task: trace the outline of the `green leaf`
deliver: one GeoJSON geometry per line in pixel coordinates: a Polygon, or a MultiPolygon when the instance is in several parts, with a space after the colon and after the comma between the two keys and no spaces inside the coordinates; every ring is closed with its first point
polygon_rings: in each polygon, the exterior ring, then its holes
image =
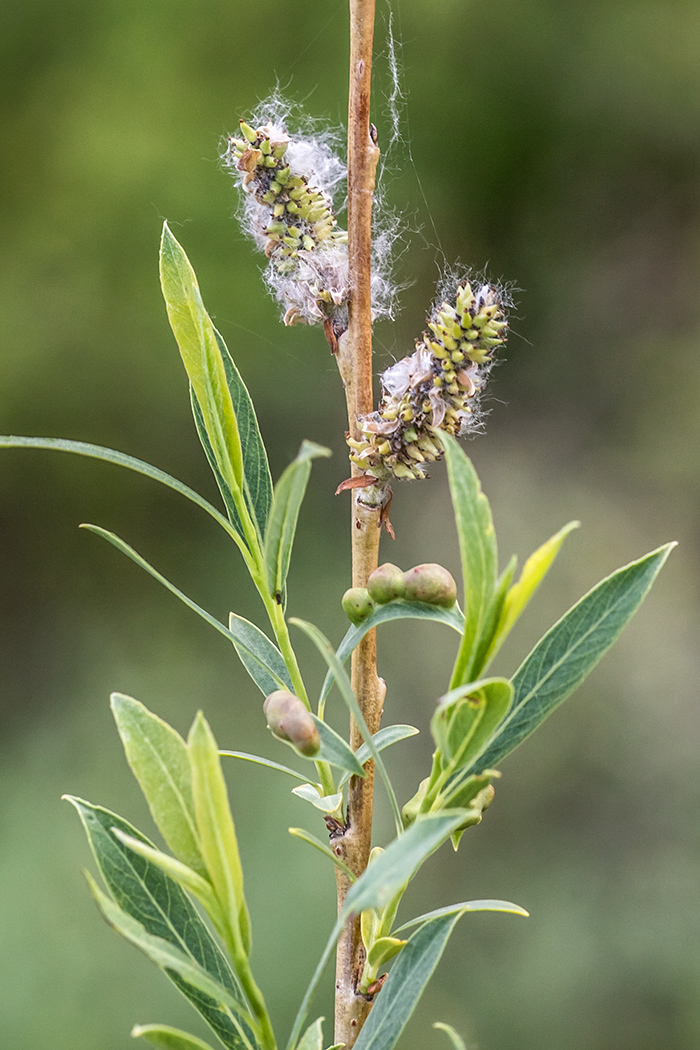
{"type": "Polygon", "coordinates": [[[158,1025],[149,1025],[145,1026],[135,1026],[130,1034],[134,1038],[144,1038],[159,1050],[212,1050],[211,1046],[203,1041],[180,1030],[168,1026],[158,1025]]]}
{"type": "Polygon", "coordinates": [[[453,688],[469,680],[477,649],[485,628],[496,585],[497,561],[496,537],[488,501],[482,491],[478,477],[470,461],[456,440],[447,434],[440,434],[444,446],[449,483],[459,543],[465,590],[465,628],[451,683],[453,688]]]}
{"type": "Polygon", "coordinates": [[[479,769],[492,768],[537,728],[545,718],[579,686],[614,642],[643,600],[675,544],[670,543],[621,568],[598,584],[564,615],[539,642],[520,667],[513,679],[514,696],[511,710],[488,749],[471,764],[479,769]]]}
{"type": "Polygon", "coordinates": [[[207,872],[200,851],[195,818],[189,757],[186,744],[177,732],[138,701],[123,694],[113,693],[111,697],[111,707],[128,762],[143,792],[154,820],[170,849],[182,862],[200,875],[207,872]]]}
{"type": "MultiPolygon", "coordinates": [[[[418,734],[419,730],[413,726],[402,724],[397,724],[381,728],[372,738],[374,746],[379,753],[395,743],[418,734]]],[[[372,758],[367,746],[364,742],[355,753],[358,762],[363,765],[372,758]]],[[[339,788],[343,786],[349,778],[350,774],[345,772],[338,783],[339,788]]]]}
{"type": "Polygon", "coordinates": [[[314,458],[331,456],[330,450],[312,442],[304,441],[295,460],[286,468],[275,487],[264,547],[264,556],[269,592],[282,604],[299,513],[311,471],[311,462],[314,458]]]}
{"type": "Polygon", "coordinates": [[[164,222],[161,242],[160,261],[161,284],[169,318],[192,389],[200,407],[207,435],[220,472],[234,498],[239,517],[248,513],[242,502],[244,486],[243,454],[236,416],[214,327],[203,303],[195,274],[183,249],[164,222]]]}
{"type": "Polygon", "coordinates": [[[356,1050],[392,1050],[401,1035],[441,957],[460,915],[456,914],[432,920],[421,927],[413,934],[401,952],[372,1008],[368,1018],[355,1044],[356,1050]]]}
{"type": "Polygon", "coordinates": [[[253,625],[231,613],[231,630],[187,596],[151,565],[136,551],[117,535],[93,524],[82,524],[80,527],[105,539],[133,561],[208,623],[232,642],[250,675],[262,689],[262,683],[274,682],[273,686],[265,695],[277,688],[289,688],[291,683],[279,650],[267,638],[268,648],[261,640],[267,637],[253,625]]]}
{"type": "Polygon", "coordinates": [[[467,1050],[465,1043],[457,1031],[451,1026],[442,1022],[435,1022],[432,1027],[435,1029],[444,1031],[447,1035],[451,1042],[454,1050],[467,1050]]]}
{"type": "Polygon", "coordinates": [[[493,656],[492,644],[506,599],[507,593],[511,585],[517,564],[517,557],[513,555],[497,582],[494,594],[484,626],[481,639],[476,649],[471,671],[471,676],[475,678],[481,676],[493,656]]]}
{"type": "MultiPolygon", "coordinates": [[[[256,415],[249,393],[219,332],[214,328],[214,334],[221,357],[240,437],[243,459],[243,493],[251,517],[256,525],[260,538],[264,537],[272,499],[272,484],[266,452],[261,436],[256,415]]],[[[206,430],[204,414],[193,388],[191,388],[193,414],[200,439],[219,487],[232,524],[245,540],[245,535],[231,490],[221,471],[206,430]]]]}
{"type": "Polygon", "coordinates": [[[233,1009],[238,1008],[238,1002],[232,994],[186,954],[167,940],[147,933],[143,925],[123,910],[100,890],[88,872],[85,872],[86,878],[93,896],[107,923],[167,973],[173,972],[200,992],[233,1009]]]}
{"type": "Polygon", "coordinates": [[[227,750],[220,750],[219,755],[227,757],[233,757],[245,760],[270,768],[283,772],[303,782],[306,782],[306,777],[298,773],[289,767],[262,757],[243,752],[227,750]]]}
{"type": "Polygon", "coordinates": [[[456,770],[470,763],[472,757],[483,752],[510,708],[514,688],[508,680],[501,678],[489,678],[450,691],[440,702],[431,720],[431,732],[442,757],[444,769],[456,770]]]}
{"type": "Polygon", "coordinates": [[[304,829],[290,827],[288,830],[292,836],[301,840],[312,846],[320,852],[326,857],[338,868],[346,875],[350,882],[355,882],[355,875],[336,855],[328,846],[316,837],[304,829]]]}
{"type": "Polygon", "coordinates": [[[322,796],[316,787],[312,784],[306,783],[292,789],[292,793],[310,803],[315,807],[325,813],[334,813],[339,809],[343,798],[342,793],[338,793],[328,796],[322,796]]]}
{"type": "Polygon", "coordinates": [[[167,972],[170,978],[200,1013],[229,1050],[248,1050],[256,1045],[252,1024],[238,981],[227,960],[186,895],[175,881],[117,839],[112,829],[116,828],[148,845],[154,845],[129,823],[111,812],[71,796],[65,796],[77,810],[87,834],[92,851],[106,885],[121,909],[141,923],[147,933],[167,941],[180,950],[234,996],[239,1005],[237,1009],[230,1008],[204,993],[174,972],[167,972]]]}
{"type": "Polygon", "coordinates": [[[313,757],[313,761],[324,761],[362,778],[367,776],[362,764],[347,742],[326,723],[312,713],[311,716],[318,730],[321,744],[319,751],[313,757]]]}
{"type": "Polygon", "coordinates": [[[462,902],[432,910],[416,917],[398,927],[394,932],[399,933],[437,918],[457,914],[462,915],[468,912],[486,911],[507,913],[529,918],[529,913],[519,906],[509,902],[498,900],[485,899],[462,902]]]}
{"type": "Polygon", "coordinates": [[[229,629],[233,637],[233,644],[245,668],[265,697],[280,687],[295,691],[283,657],[278,648],[258,627],[247,620],[231,611],[229,619],[229,629]]]}
{"type": "Polygon", "coordinates": [[[405,946],[407,942],[403,940],[393,937],[381,937],[373,943],[367,955],[367,965],[375,972],[392,958],[396,956],[405,946]]]}
{"type": "Polygon", "coordinates": [[[121,843],[157,867],[200,901],[217,927],[221,929],[220,910],[210,882],[182,862],[139,840],[125,833],[114,826],[111,831],[121,843]]]}
{"type": "Polygon", "coordinates": [[[532,554],[525,563],[518,582],[507,592],[485,661],[490,661],[496,653],[533,596],[554,562],[566,537],[581,525],[577,520],[567,524],[532,554]]]}
{"type": "Polygon", "coordinates": [[[121,466],[148,477],[174,490],[207,512],[232,538],[239,539],[230,524],[222,514],[205,499],[193,490],[170,475],[147,463],[118,451],[87,443],[63,439],[14,436],[0,436],[0,447],[11,448],[30,448],[72,453],[121,466]]]}
{"type": "Polygon", "coordinates": [[[343,698],[366,744],[377,771],[385,786],[396,824],[397,831],[400,835],[403,830],[403,824],[395,793],[386,769],[372,738],[354,693],[349,679],[344,670],[329,641],[316,626],[300,619],[292,618],[289,622],[299,627],[313,642],[323,657],[334,677],[343,698]]]}
{"type": "Polygon", "coordinates": [[[202,852],[210,878],[235,945],[237,955],[241,952],[247,956],[250,951],[250,927],[243,887],[243,876],[234,824],[229,805],[227,789],[221,768],[217,744],[207,722],[200,711],[196,717],[189,735],[188,744],[192,773],[194,805],[202,852]]]}
{"type": "MultiPolygon", "coordinates": [[[[376,627],[384,623],[399,619],[418,619],[431,620],[450,627],[461,635],[464,629],[464,617],[457,603],[449,609],[418,602],[411,602],[399,599],[386,604],[377,606],[366,620],[359,625],[350,627],[337,650],[339,660],[344,663],[365,635],[376,627]]],[[[324,701],[334,681],[333,673],[329,671],[324,682],[321,694],[321,701],[324,701]]]]}
{"type": "Polygon", "coordinates": [[[440,813],[420,815],[406,832],[392,842],[369,866],[348,892],[343,910],[344,917],[361,912],[369,908],[381,908],[390,902],[402,887],[408,883],[423,863],[457,828],[464,819],[465,810],[444,810],[440,813]]]}
{"type": "Polygon", "coordinates": [[[322,1025],[324,1018],[320,1017],[308,1027],[297,1045],[297,1050],[323,1050],[323,1042],[322,1025]]]}

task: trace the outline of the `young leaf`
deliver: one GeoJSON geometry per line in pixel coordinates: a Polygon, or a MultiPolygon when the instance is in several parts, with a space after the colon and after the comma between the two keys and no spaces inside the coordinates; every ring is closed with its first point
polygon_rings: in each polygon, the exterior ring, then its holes
{"type": "Polygon", "coordinates": [[[312,713],[311,716],[318,730],[321,743],[320,749],[313,757],[313,761],[324,761],[362,778],[367,776],[362,764],[345,740],[341,737],[326,723],[312,713]]]}
{"type": "Polygon", "coordinates": [[[194,805],[202,852],[210,879],[220,903],[223,914],[237,949],[247,956],[250,950],[250,928],[243,888],[243,876],[234,823],[231,814],[226,786],[221,767],[217,745],[210,728],[200,711],[189,734],[188,744],[192,773],[194,805]]]}
{"type": "Polygon", "coordinates": [[[212,1050],[211,1046],[203,1041],[180,1030],[168,1026],[158,1025],[148,1025],[144,1026],[135,1026],[130,1034],[134,1038],[144,1038],[159,1050],[212,1050]]]}
{"type": "Polygon", "coordinates": [[[292,793],[310,803],[318,809],[326,813],[333,813],[338,811],[343,799],[342,793],[338,793],[328,796],[321,796],[317,788],[311,784],[306,783],[292,789],[292,793]]]}
{"type": "Polygon", "coordinates": [[[270,768],[283,772],[305,783],[307,778],[286,766],[259,756],[243,752],[227,750],[220,750],[219,755],[227,757],[234,757],[245,760],[270,768]]]}
{"type": "Polygon", "coordinates": [[[490,678],[451,690],[440,702],[431,721],[431,732],[443,759],[443,767],[454,771],[468,764],[473,756],[482,752],[507,714],[512,700],[513,687],[508,680],[500,678],[490,678]]]}
{"type": "Polygon", "coordinates": [[[432,1027],[435,1029],[444,1031],[446,1033],[452,1044],[453,1050],[467,1050],[465,1043],[457,1031],[451,1026],[442,1022],[435,1022],[432,1027]]]}
{"type": "Polygon", "coordinates": [[[312,846],[333,862],[332,863],[342,871],[351,882],[355,882],[355,875],[335,854],[327,845],[304,829],[298,828],[289,828],[288,830],[291,835],[312,846]]]}
{"type": "Polygon", "coordinates": [[[599,583],[563,616],[540,641],[525,660],[513,678],[514,696],[511,710],[487,750],[471,764],[478,769],[492,768],[537,728],[545,718],[579,686],[614,642],[644,599],[675,543],[670,543],[623,567],[599,583]]]}
{"type": "Polygon", "coordinates": [[[264,547],[264,558],[269,591],[282,604],[289,567],[292,547],[300,509],[310,475],[311,462],[314,458],[331,456],[330,450],[308,441],[304,441],[296,458],[286,469],[275,487],[264,547]]]}
{"type": "Polygon", "coordinates": [[[190,766],[186,743],[177,732],[138,701],[122,694],[112,693],[111,707],[128,762],[143,792],[154,820],[170,849],[182,862],[201,876],[207,872],[199,847],[194,811],[190,766]]]}
{"type": "Polygon", "coordinates": [[[66,796],[76,809],[85,828],[92,851],[106,885],[121,909],[140,923],[147,933],[167,941],[179,949],[233,995],[238,1005],[237,1009],[230,1008],[202,992],[174,972],[166,971],[168,976],[199,1012],[229,1050],[241,1050],[255,1046],[252,1023],[239,983],[227,960],[184,892],[176,882],[116,838],[114,828],[151,846],[150,842],[130,824],[115,814],[74,797],[66,796]]]}
{"type": "Polygon", "coordinates": [[[471,677],[476,678],[481,676],[493,656],[492,644],[496,633],[508,592],[511,586],[517,563],[517,557],[513,555],[497,582],[494,594],[484,626],[481,639],[476,649],[471,670],[471,677]]]}
{"type": "MultiPolygon", "coordinates": [[[[255,411],[247,389],[219,332],[214,328],[214,334],[221,357],[240,437],[243,459],[243,492],[247,507],[256,526],[261,540],[264,536],[272,498],[272,484],[266,452],[260,433],[255,411]]],[[[204,415],[195,392],[191,387],[193,413],[199,437],[219,487],[232,524],[245,540],[244,530],[230,488],[221,471],[207,433],[204,415]]]]}
{"type": "Polygon", "coordinates": [[[469,680],[477,648],[482,637],[496,586],[497,560],[496,538],[489,503],[482,491],[478,477],[469,459],[456,440],[449,435],[441,433],[440,437],[444,446],[450,490],[459,542],[465,590],[465,628],[451,683],[453,688],[469,680]]]}
{"type": "Polygon", "coordinates": [[[389,960],[397,955],[405,946],[407,942],[403,940],[393,937],[381,937],[372,944],[367,956],[367,965],[376,972],[379,968],[384,966],[389,960]]]}
{"type": "Polygon", "coordinates": [[[401,888],[409,882],[423,863],[457,828],[464,819],[465,810],[444,810],[438,814],[420,815],[407,831],[392,842],[369,866],[348,892],[343,911],[344,917],[372,908],[380,908],[388,904],[401,888]]]}
{"type": "Polygon", "coordinates": [[[323,1050],[323,1042],[322,1025],[324,1018],[320,1017],[310,1025],[304,1033],[297,1045],[297,1050],[323,1050]]]}
{"type": "Polygon", "coordinates": [[[490,662],[500,648],[505,639],[531,599],[551,567],[559,552],[564,541],[571,532],[581,526],[577,520],[567,524],[532,554],[525,563],[518,582],[508,590],[484,662],[490,662]]]}
{"type": "Polygon", "coordinates": [[[384,985],[355,1044],[356,1050],[393,1050],[406,1024],[413,1012],[442,955],[448,940],[460,916],[458,913],[429,921],[419,928],[411,937],[401,952],[384,985]]]}
{"type": "Polygon", "coordinates": [[[394,932],[399,933],[437,918],[455,914],[462,915],[468,912],[484,911],[509,913],[529,918],[529,913],[517,905],[506,901],[485,899],[462,902],[452,905],[442,907],[420,915],[398,927],[394,932]]]}
{"type": "MultiPolygon", "coordinates": [[[[396,724],[382,728],[371,737],[374,745],[378,753],[395,743],[418,734],[419,730],[413,726],[400,724],[396,724]]],[[[355,757],[362,766],[372,757],[367,746],[364,742],[355,753],[355,757]]],[[[350,773],[345,772],[337,784],[340,789],[349,779],[350,773]]]]}
{"type": "Polygon", "coordinates": [[[204,306],[195,274],[183,249],[164,222],[161,242],[160,261],[161,284],[169,318],[189,380],[201,410],[207,435],[220,472],[234,498],[239,517],[246,517],[249,513],[242,500],[244,485],[243,454],[236,416],[214,327],[204,306]]]}
{"type": "Polygon", "coordinates": [[[278,648],[258,627],[247,620],[231,612],[229,619],[229,629],[233,637],[233,644],[245,668],[265,697],[281,687],[286,688],[293,692],[293,685],[283,658],[278,648]]]}

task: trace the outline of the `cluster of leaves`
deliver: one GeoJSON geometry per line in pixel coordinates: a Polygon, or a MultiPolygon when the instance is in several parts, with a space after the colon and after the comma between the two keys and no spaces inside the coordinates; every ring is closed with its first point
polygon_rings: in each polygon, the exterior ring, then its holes
{"type": "MultiPolygon", "coordinates": [[[[491,661],[546,574],[574,523],[563,528],[530,557],[516,582],[514,558],[499,576],[496,541],[490,509],[471,463],[452,436],[442,436],[461,556],[464,583],[463,610],[398,599],[376,607],[364,622],[349,628],[337,651],[314,624],[286,618],[286,584],[298,515],[314,458],[329,452],[307,442],[274,487],[251,400],[239,373],[203,305],[193,269],[166,224],[161,245],[161,279],[169,317],[190,382],[194,422],[221,492],[225,516],[191,489],[154,467],[114,451],[76,442],[26,438],[0,438],[0,445],[50,448],[91,456],[134,469],[175,489],[207,511],[236,544],[260,596],[273,635],[232,612],[227,626],[192,601],[120,538],[96,526],[85,526],[114,544],[228,638],[263,697],[278,689],[290,690],[308,709],[319,734],[320,748],[310,759],[294,749],[297,760],[314,763],[314,777],[269,758],[219,749],[202,714],[196,717],[187,742],[135,699],[114,695],[113,709],[126,754],[171,855],[164,853],[117,815],[73,797],[110,896],[90,884],[106,920],[154,961],[188,998],[228,1050],[274,1050],[277,1044],[265,1003],[249,965],[250,927],[234,825],[221,768],[221,755],[257,762],[300,781],[294,792],[343,828],[345,787],[351,776],[363,777],[370,759],[382,779],[395,821],[396,836],[357,879],[323,841],[303,829],[289,829],[342,869],[353,884],[298,1011],[286,1050],[323,1050],[321,1019],[304,1029],[312,996],[342,928],[350,915],[360,915],[367,959],[359,990],[371,996],[382,987],[356,1045],[359,1050],[392,1050],[438,962],[457,920],[469,911],[487,909],[527,914],[517,906],[501,901],[460,902],[394,925],[404,889],[431,854],[450,838],[456,848],[465,829],[479,822],[492,797],[495,766],[573,692],[617,637],[648,591],[673,545],[664,546],[612,574],[588,593],[542,638],[511,679],[487,676],[491,661]],[[448,690],[438,703],[430,727],[435,744],[432,770],[401,810],[381,752],[418,731],[409,725],[389,725],[370,735],[345,670],[345,662],[366,632],[388,621],[407,617],[439,621],[458,633],[459,643],[448,690]],[[328,667],[314,713],[288,632],[291,622],[312,640],[328,667]],[[335,685],[365,741],[356,753],[326,720],[326,699],[335,685]],[[383,987],[378,971],[396,957],[383,987]],[[209,926],[192,901],[205,910],[209,926]]],[[[165,1026],[135,1028],[134,1034],[174,1050],[207,1049],[203,1041],[165,1026]]]]}

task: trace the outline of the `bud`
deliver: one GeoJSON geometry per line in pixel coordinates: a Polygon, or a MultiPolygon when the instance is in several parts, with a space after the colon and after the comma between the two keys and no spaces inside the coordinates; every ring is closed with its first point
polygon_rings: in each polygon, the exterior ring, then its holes
{"type": "Polygon", "coordinates": [[[457,588],[454,579],[447,569],[437,564],[427,563],[416,566],[404,574],[405,594],[406,600],[423,602],[433,605],[449,608],[455,604],[457,596],[457,588]]]}
{"type": "Polygon", "coordinates": [[[394,600],[404,597],[405,591],[404,573],[395,565],[391,563],[385,563],[373,571],[368,578],[367,588],[371,599],[378,604],[385,604],[394,600]]]}
{"type": "Polygon", "coordinates": [[[293,694],[285,690],[276,690],[266,698],[263,707],[268,726],[273,734],[280,739],[291,744],[304,756],[311,757],[317,753],[320,747],[320,740],[318,730],[308,710],[301,700],[293,694]]]}
{"type": "Polygon", "coordinates": [[[358,625],[368,618],[374,608],[374,602],[365,588],[350,588],[344,594],[342,600],[342,607],[348,618],[354,625],[358,625]]]}

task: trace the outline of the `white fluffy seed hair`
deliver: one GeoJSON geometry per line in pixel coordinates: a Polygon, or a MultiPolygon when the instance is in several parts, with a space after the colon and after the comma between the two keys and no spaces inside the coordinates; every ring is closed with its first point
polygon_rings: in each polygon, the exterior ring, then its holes
{"type": "MultiPolygon", "coordinates": [[[[269,97],[261,101],[246,123],[255,128],[270,125],[272,136],[288,136],[290,141],[285,157],[293,174],[306,177],[309,183],[324,194],[337,215],[346,208],[347,165],[343,157],[344,131],[311,117],[275,90],[269,97]]],[[[324,320],[316,304],[316,290],[321,287],[330,292],[341,313],[347,296],[348,282],[347,246],[334,244],[314,252],[299,253],[303,258],[294,276],[280,274],[272,265],[266,268],[264,279],[271,293],[281,304],[285,313],[292,307],[307,324],[324,320]]],[[[392,277],[395,242],[403,231],[397,216],[383,205],[382,194],[377,192],[375,198],[372,261],[372,302],[374,319],[395,317],[398,288],[392,277]]],[[[243,230],[262,251],[269,241],[264,232],[270,221],[269,210],[250,193],[243,193],[237,216],[243,230]]],[[[234,170],[234,175],[242,185],[244,174],[234,170]]],[[[225,149],[221,159],[232,168],[225,149]]]]}

